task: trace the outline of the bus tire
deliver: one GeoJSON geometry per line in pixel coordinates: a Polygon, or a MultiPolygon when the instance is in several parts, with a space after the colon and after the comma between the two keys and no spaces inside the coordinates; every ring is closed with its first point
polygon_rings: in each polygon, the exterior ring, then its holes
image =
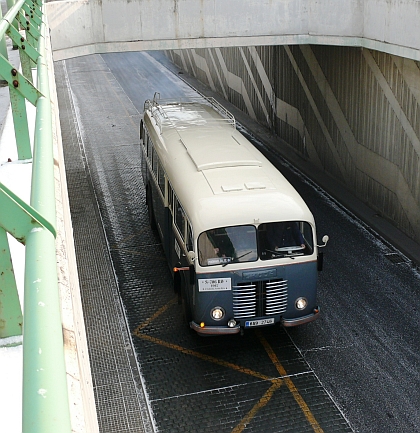
{"type": "Polygon", "coordinates": [[[150,189],[150,187],[148,187],[146,191],[146,201],[147,205],[148,215],[149,222],[151,229],[155,231],[157,227],[156,228],[156,223],[153,210],[153,203],[151,194],[150,189]]]}

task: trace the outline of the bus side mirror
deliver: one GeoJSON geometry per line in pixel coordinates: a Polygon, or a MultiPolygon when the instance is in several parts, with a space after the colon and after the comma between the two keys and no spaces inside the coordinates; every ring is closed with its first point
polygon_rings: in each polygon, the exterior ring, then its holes
{"type": "Polygon", "coordinates": [[[322,239],[323,244],[319,245],[316,246],[320,247],[325,247],[327,244],[329,240],[329,236],[328,235],[324,235],[322,239]]]}
{"type": "MultiPolygon", "coordinates": [[[[317,261],[317,269],[319,272],[323,270],[323,262],[324,256],[323,252],[319,252],[318,254],[317,261]]],[[[328,235],[324,235],[322,239],[323,244],[317,246],[320,248],[325,247],[327,244],[329,240],[329,236],[328,235]]]]}

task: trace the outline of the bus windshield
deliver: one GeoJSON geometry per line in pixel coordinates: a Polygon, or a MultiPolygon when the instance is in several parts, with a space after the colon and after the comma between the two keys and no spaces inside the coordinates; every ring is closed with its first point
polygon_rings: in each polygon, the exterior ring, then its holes
{"type": "Polygon", "coordinates": [[[261,223],[257,229],[254,225],[223,227],[209,230],[201,234],[198,239],[198,248],[199,262],[201,266],[226,265],[230,263],[249,262],[260,260],[267,260],[304,255],[309,255],[313,253],[313,242],[312,229],[309,223],[300,221],[261,223]]]}
{"type": "Polygon", "coordinates": [[[313,240],[312,229],[309,223],[300,221],[288,221],[284,222],[277,222],[261,224],[258,228],[258,234],[259,254],[261,260],[267,260],[285,257],[304,255],[311,255],[313,252],[313,240]]]}
{"type": "Polygon", "coordinates": [[[256,261],[258,257],[257,252],[257,244],[256,227],[251,224],[246,226],[239,226],[225,227],[209,230],[201,234],[198,240],[199,260],[200,266],[209,266],[221,264],[227,264],[231,262],[245,262],[256,261]]]}

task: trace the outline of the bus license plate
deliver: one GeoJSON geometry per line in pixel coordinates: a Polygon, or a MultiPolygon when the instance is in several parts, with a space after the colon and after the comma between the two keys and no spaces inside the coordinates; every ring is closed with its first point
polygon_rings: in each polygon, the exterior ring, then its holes
{"type": "Polygon", "coordinates": [[[274,318],[268,318],[266,319],[262,319],[251,321],[246,321],[245,323],[245,327],[254,327],[267,325],[272,324],[274,324],[274,318]]]}

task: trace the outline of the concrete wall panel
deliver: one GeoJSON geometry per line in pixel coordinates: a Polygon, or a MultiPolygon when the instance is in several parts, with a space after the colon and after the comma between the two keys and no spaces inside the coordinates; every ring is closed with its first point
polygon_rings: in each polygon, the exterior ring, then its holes
{"type": "Polygon", "coordinates": [[[420,33],[418,29],[420,18],[420,0],[293,0],[208,0],[204,1],[190,0],[77,0],[48,2],[46,6],[49,19],[55,60],[93,53],[158,49],[168,49],[309,44],[362,46],[414,59],[420,60],[420,33]]]}
{"type": "Polygon", "coordinates": [[[307,45],[293,46],[245,47],[180,50],[166,52],[171,59],[253,118],[270,129],[287,143],[288,147],[344,184],[360,198],[416,241],[420,240],[420,63],[380,52],[361,48],[307,45]]]}

